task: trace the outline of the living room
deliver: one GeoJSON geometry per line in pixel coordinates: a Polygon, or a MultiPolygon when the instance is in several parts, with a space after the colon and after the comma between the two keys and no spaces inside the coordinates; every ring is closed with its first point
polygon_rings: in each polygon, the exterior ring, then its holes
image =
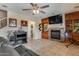
{"type": "Polygon", "coordinates": [[[78,51],[79,47],[78,48],[79,42],[79,34],[78,36],[79,30],[79,19],[78,21],[79,17],[79,4],[77,3],[0,3],[0,48],[1,46],[0,51],[0,55],[2,56],[6,55],[5,56],[9,55],[14,56],[73,56],[71,55],[75,56],[79,55],[78,51]]]}

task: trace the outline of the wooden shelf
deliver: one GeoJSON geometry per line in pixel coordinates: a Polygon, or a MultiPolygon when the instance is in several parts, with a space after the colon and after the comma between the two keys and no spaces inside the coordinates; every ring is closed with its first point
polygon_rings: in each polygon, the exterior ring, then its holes
{"type": "Polygon", "coordinates": [[[76,24],[79,24],[79,11],[75,12],[73,12],[71,13],[65,14],[65,25],[66,29],[69,33],[70,37],[71,35],[74,41],[79,41],[79,34],[76,32],[79,32],[79,25],[76,24]]]}

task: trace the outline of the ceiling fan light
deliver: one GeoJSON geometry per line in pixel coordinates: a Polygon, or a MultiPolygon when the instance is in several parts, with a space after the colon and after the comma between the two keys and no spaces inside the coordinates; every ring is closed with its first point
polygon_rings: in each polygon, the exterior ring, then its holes
{"type": "Polygon", "coordinates": [[[39,12],[39,10],[33,10],[34,15],[35,14],[38,14],[39,12]]]}
{"type": "Polygon", "coordinates": [[[36,10],[37,15],[39,12],[39,10],[36,10]]]}
{"type": "Polygon", "coordinates": [[[33,10],[33,13],[36,14],[36,10],[33,10]]]}

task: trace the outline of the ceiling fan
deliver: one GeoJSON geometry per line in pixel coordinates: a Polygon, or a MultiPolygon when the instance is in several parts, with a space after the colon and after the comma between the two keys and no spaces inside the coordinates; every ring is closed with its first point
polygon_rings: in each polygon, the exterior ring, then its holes
{"type": "Polygon", "coordinates": [[[46,12],[41,9],[48,8],[50,6],[48,5],[43,6],[39,7],[36,3],[31,3],[29,4],[33,7],[30,9],[21,9],[24,11],[32,10],[33,11],[33,15],[38,14],[40,12],[44,14],[46,14],[44,13],[46,12]]]}

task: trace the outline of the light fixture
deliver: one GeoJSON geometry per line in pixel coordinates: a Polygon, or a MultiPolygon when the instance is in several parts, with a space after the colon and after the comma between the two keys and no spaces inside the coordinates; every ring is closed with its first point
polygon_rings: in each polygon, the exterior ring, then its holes
{"type": "Polygon", "coordinates": [[[39,13],[39,10],[36,10],[37,14],[39,13]]]}
{"type": "Polygon", "coordinates": [[[36,12],[34,9],[33,11],[34,15],[36,12]]]}
{"type": "Polygon", "coordinates": [[[39,10],[33,10],[34,15],[35,14],[38,14],[39,12],[39,10]]]}

